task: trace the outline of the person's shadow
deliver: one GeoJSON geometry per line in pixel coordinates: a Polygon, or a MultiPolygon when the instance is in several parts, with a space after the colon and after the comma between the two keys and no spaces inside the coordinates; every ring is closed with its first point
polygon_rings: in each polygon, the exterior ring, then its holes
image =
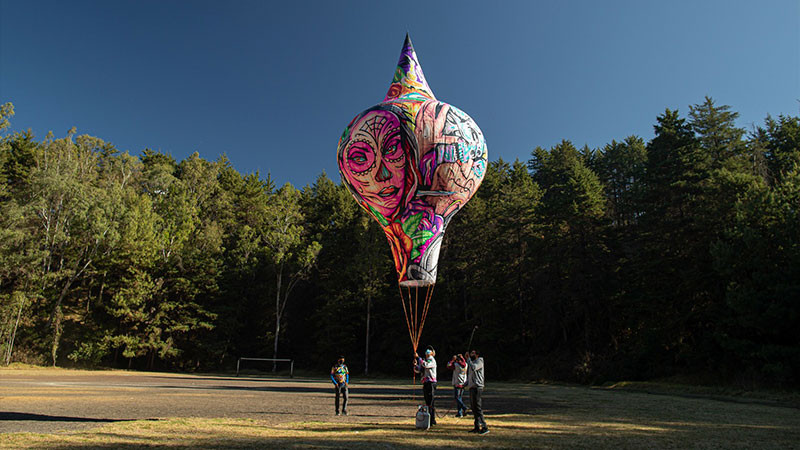
{"type": "Polygon", "coordinates": [[[80,417],[58,416],[38,414],[13,412],[4,412],[0,411],[0,421],[33,421],[56,422],[120,422],[125,421],[136,420],[138,419],[113,419],[91,418],[80,417]]]}

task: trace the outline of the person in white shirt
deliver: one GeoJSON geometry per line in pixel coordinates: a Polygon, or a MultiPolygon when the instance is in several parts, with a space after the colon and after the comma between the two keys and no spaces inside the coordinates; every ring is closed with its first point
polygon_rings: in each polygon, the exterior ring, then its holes
{"type": "Polygon", "coordinates": [[[467,409],[463,401],[463,394],[467,381],[467,364],[464,355],[453,355],[451,359],[447,364],[447,368],[453,371],[452,380],[455,401],[456,403],[457,412],[455,417],[459,418],[463,417],[467,409]]]}
{"type": "Polygon", "coordinates": [[[426,404],[428,406],[430,417],[430,426],[436,425],[435,404],[435,392],[437,384],[436,374],[437,364],[435,358],[435,351],[432,346],[428,346],[425,352],[425,359],[421,358],[415,351],[414,369],[416,373],[422,374],[423,391],[426,404]]]}

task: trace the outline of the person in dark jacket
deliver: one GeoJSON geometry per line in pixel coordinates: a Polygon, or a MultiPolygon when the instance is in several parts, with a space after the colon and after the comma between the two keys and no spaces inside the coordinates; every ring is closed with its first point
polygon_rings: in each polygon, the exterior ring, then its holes
{"type": "Polygon", "coordinates": [[[336,364],[331,369],[330,376],[335,388],[335,414],[340,416],[340,394],[342,398],[342,414],[347,415],[348,388],[349,382],[349,371],[346,365],[344,356],[339,356],[336,364]]]}

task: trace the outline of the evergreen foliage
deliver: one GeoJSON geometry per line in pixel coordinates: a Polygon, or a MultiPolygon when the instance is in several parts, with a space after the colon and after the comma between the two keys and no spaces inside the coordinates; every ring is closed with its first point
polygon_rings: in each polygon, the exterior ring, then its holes
{"type": "MultiPolygon", "coordinates": [[[[441,255],[438,281],[423,339],[445,355],[464,351],[471,334],[495,377],[599,382],[615,379],[646,379],[679,375],[751,385],[798,385],[800,373],[800,117],[769,117],[749,134],[734,124],[738,114],[708,98],[688,108],[688,117],[669,109],[657,117],[652,140],[630,135],[597,149],[579,148],[565,140],[549,149],[535,147],[528,162],[491,161],[480,190],[448,227],[441,255]]],[[[179,370],[229,370],[239,356],[292,357],[301,368],[325,371],[336,356],[345,354],[353,371],[405,374],[410,349],[388,244],[379,227],[355,204],[346,188],[322,173],[312,185],[299,189],[289,184],[277,189],[268,175],[238,173],[224,155],[212,161],[194,154],[181,161],[146,148],[139,157],[119,152],[111,143],[70,130],[64,138],[11,131],[12,104],[0,106],[0,362],[179,370]]]]}

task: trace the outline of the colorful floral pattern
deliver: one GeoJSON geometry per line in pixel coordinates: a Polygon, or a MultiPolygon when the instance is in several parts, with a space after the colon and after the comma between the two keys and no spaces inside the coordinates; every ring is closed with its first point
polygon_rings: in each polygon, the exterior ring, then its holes
{"type": "Polygon", "coordinates": [[[396,72],[384,101],[360,114],[350,122],[339,141],[337,156],[342,179],[359,204],[380,223],[389,242],[401,286],[423,286],[435,283],[440,250],[445,228],[454,215],[473,195],[484,177],[487,160],[487,150],[483,134],[473,120],[464,112],[446,103],[436,100],[425,78],[410,39],[406,38],[396,72]]]}

